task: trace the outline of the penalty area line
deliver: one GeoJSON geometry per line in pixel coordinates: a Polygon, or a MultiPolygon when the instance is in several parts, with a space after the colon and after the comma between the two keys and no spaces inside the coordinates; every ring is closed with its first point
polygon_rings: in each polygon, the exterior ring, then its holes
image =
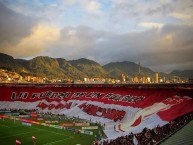
{"type": "Polygon", "coordinates": [[[42,145],[51,145],[59,142],[73,138],[71,135],[70,137],[63,139],[52,142],[50,142],[42,145]]]}

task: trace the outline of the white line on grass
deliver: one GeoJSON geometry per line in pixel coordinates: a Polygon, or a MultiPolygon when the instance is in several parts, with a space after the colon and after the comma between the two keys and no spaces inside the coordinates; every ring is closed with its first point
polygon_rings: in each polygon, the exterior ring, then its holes
{"type": "MultiPolygon", "coordinates": [[[[49,130],[37,128],[33,126],[32,129],[41,130],[39,131],[44,131],[56,134],[64,136],[67,136],[61,133],[57,133],[52,131],[47,131],[49,130]]],[[[12,136],[16,136],[18,135],[25,134],[34,132],[38,132],[37,131],[33,131],[31,132],[27,132],[13,135],[5,137],[0,137],[0,139],[3,138],[11,137],[12,136]]],[[[50,142],[53,143],[54,143],[58,142],[72,138],[74,137],[70,136],[71,137],[67,138],[53,142],[50,142]]],[[[24,125],[15,124],[15,126],[22,126],[24,125]]],[[[48,144],[47,145],[51,144],[50,143],[48,144]]],[[[45,145],[46,145],[46,144],[45,144],[45,145]]]]}
{"type": "Polygon", "coordinates": [[[39,131],[34,131],[32,132],[25,132],[21,133],[8,136],[0,137],[0,139],[4,138],[13,137],[11,136],[16,136],[20,135],[25,134],[36,132],[37,132],[39,131]]]}
{"type": "Polygon", "coordinates": [[[42,145],[51,145],[56,143],[59,142],[69,139],[73,138],[71,135],[70,137],[60,140],[59,140],[52,142],[50,142],[42,145]]]}
{"type": "Polygon", "coordinates": [[[35,129],[48,132],[60,135],[67,136],[61,133],[58,133],[44,129],[40,129],[40,128],[33,127],[32,129],[35,129]]]}
{"type": "MultiPolygon", "coordinates": [[[[29,126],[33,128],[30,129],[36,129],[37,130],[44,131],[56,134],[65,136],[67,136],[61,133],[58,133],[44,129],[42,129],[35,127],[32,125],[33,126],[29,126]]],[[[19,124],[16,126],[22,126],[24,125],[19,125],[19,124]]],[[[28,127],[27,125],[26,127],[28,127]]]]}

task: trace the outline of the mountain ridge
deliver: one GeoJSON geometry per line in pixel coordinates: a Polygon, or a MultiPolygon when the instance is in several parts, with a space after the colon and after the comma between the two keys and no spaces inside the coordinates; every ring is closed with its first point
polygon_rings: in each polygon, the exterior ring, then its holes
{"type": "Polygon", "coordinates": [[[186,77],[193,78],[193,70],[174,70],[169,74],[173,76],[186,77]]]}
{"type": "Polygon", "coordinates": [[[155,72],[148,68],[144,67],[143,67],[140,65],[133,62],[128,61],[124,61],[122,62],[115,62],[109,63],[103,66],[103,68],[109,72],[113,77],[117,77],[121,75],[120,72],[124,74],[125,75],[132,76],[140,74],[139,75],[147,76],[145,75],[151,76],[155,74],[155,72]]]}
{"type": "MultiPolygon", "coordinates": [[[[67,60],[63,58],[53,58],[46,56],[41,56],[35,57],[29,60],[21,59],[15,59],[11,56],[3,53],[0,53],[0,68],[9,70],[17,72],[20,74],[25,73],[23,72],[39,76],[51,78],[55,78],[72,79],[77,79],[75,80],[86,78],[114,78],[119,79],[122,73],[123,75],[130,76],[141,75],[146,77],[149,76],[155,76],[155,72],[149,68],[140,65],[140,73],[139,70],[139,64],[129,61],[115,62],[111,62],[107,64],[102,66],[97,62],[84,58],[82,58],[74,60],[67,60]]],[[[160,75],[170,75],[182,77],[192,77],[193,79],[193,70],[188,70],[190,71],[183,71],[183,75],[181,71],[173,71],[169,74],[160,73],[160,75]]]]}

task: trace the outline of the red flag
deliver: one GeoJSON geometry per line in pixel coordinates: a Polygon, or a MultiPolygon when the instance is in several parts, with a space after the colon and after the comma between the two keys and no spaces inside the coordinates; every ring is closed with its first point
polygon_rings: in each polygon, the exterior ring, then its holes
{"type": "Polygon", "coordinates": [[[21,143],[21,141],[20,141],[16,139],[16,140],[15,144],[18,145],[22,144],[21,143]]]}

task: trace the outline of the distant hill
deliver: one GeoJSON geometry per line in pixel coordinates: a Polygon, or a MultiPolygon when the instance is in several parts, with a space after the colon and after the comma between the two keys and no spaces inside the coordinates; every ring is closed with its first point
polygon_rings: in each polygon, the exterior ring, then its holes
{"type": "Polygon", "coordinates": [[[19,72],[19,73],[23,71],[26,71],[26,69],[16,61],[15,60],[13,57],[6,54],[0,53],[0,68],[11,71],[19,72]]]}
{"type": "Polygon", "coordinates": [[[87,77],[87,75],[79,70],[75,67],[70,64],[67,60],[61,58],[57,58],[58,64],[59,62],[59,67],[63,70],[66,76],[68,76],[68,78],[75,79],[82,79],[86,77],[87,77]]]}
{"type": "MultiPolygon", "coordinates": [[[[138,74],[139,70],[138,64],[137,64],[133,62],[126,61],[120,62],[113,62],[102,66],[98,63],[94,61],[87,59],[83,58],[75,60],[68,61],[62,58],[53,58],[46,56],[39,56],[34,58],[30,60],[19,59],[15,59],[11,56],[6,54],[0,53],[0,68],[5,70],[14,71],[20,74],[20,75],[24,75],[27,73],[32,75],[58,79],[75,79],[75,80],[79,79],[84,80],[82,79],[86,77],[89,78],[110,78],[108,77],[119,79],[121,74],[123,74],[129,76],[133,76],[138,74]]],[[[159,76],[165,76],[169,75],[182,77],[186,77],[193,78],[193,70],[187,70],[185,71],[174,71],[169,74],[159,73],[159,76]]],[[[150,69],[146,67],[141,66],[140,69],[140,74],[144,76],[151,76],[155,77],[155,72],[150,69]]]]}
{"type": "MultiPolygon", "coordinates": [[[[120,77],[121,73],[122,74],[130,76],[133,76],[139,73],[139,68],[138,64],[137,64],[133,62],[126,61],[122,62],[114,62],[104,65],[103,67],[111,76],[116,78],[120,77]]],[[[151,76],[155,75],[155,72],[148,68],[144,67],[140,67],[140,74],[146,76],[151,76]]]]}
{"type": "Polygon", "coordinates": [[[26,69],[28,70],[29,68],[29,61],[28,60],[20,59],[16,59],[14,60],[26,69]]]}
{"type": "Polygon", "coordinates": [[[175,76],[184,77],[189,78],[193,78],[193,70],[182,70],[184,71],[174,70],[176,71],[172,71],[170,74],[170,75],[175,76]]]}
{"type": "Polygon", "coordinates": [[[28,69],[32,72],[38,75],[43,76],[50,78],[52,77],[55,78],[67,78],[67,77],[64,72],[64,70],[62,70],[59,66],[59,64],[57,60],[56,59],[45,56],[38,56],[40,57],[33,58],[33,59],[29,61],[29,64],[28,69]]]}
{"type": "Polygon", "coordinates": [[[31,60],[15,59],[13,57],[6,54],[0,53],[0,68],[16,72],[22,74],[28,73],[32,75],[40,76],[44,77],[62,79],[82,79],[86,77],[101,77],[103,78],[108,77],[108,72],[105,71],[101,65],[91,60],[85,59],[80,59],[76,60],[68,61],[62,58],[53,58],[46,56],[39,56],[32,59],[31,60]]]}
{"type": "Polygon", "coordinates": [[[85,74],[89,77],[101,77],[103,78],[108,77],[108,72],[104,70],[104,69],[101,65],[94,61],[83,58],[81,58],[81,59],[69,61],[69,63],[85,74]]]}
{"type": "Polygon", "coordinates": [[[16,61],[21,65],[27,69],[31,74],[35,74],[39,76],[42,76],[50,78],[59,78],[68,79],[66,78],[75,79],[81,79],[88,76],[81,72],[70,64],[69,62],[62,58],[56,58],[58,59],[48,57],[46,56],[40,56],[35,58],[31,59],[33,60],[26,61],[28,60],[17,59],[16,61]]]}
{"type": "Polygon", "coordinates": [[[60,78],[67,78],[67,77],[64,72],[59,66],[59,64],[57,60],[56,59],[45,56],[39,56],[27,61],[28,60],[17,59],[16,61],[21,65],[27,69],[30,74],[33,74],[39,76],[51,78],[51,77],[60,78]]]}

